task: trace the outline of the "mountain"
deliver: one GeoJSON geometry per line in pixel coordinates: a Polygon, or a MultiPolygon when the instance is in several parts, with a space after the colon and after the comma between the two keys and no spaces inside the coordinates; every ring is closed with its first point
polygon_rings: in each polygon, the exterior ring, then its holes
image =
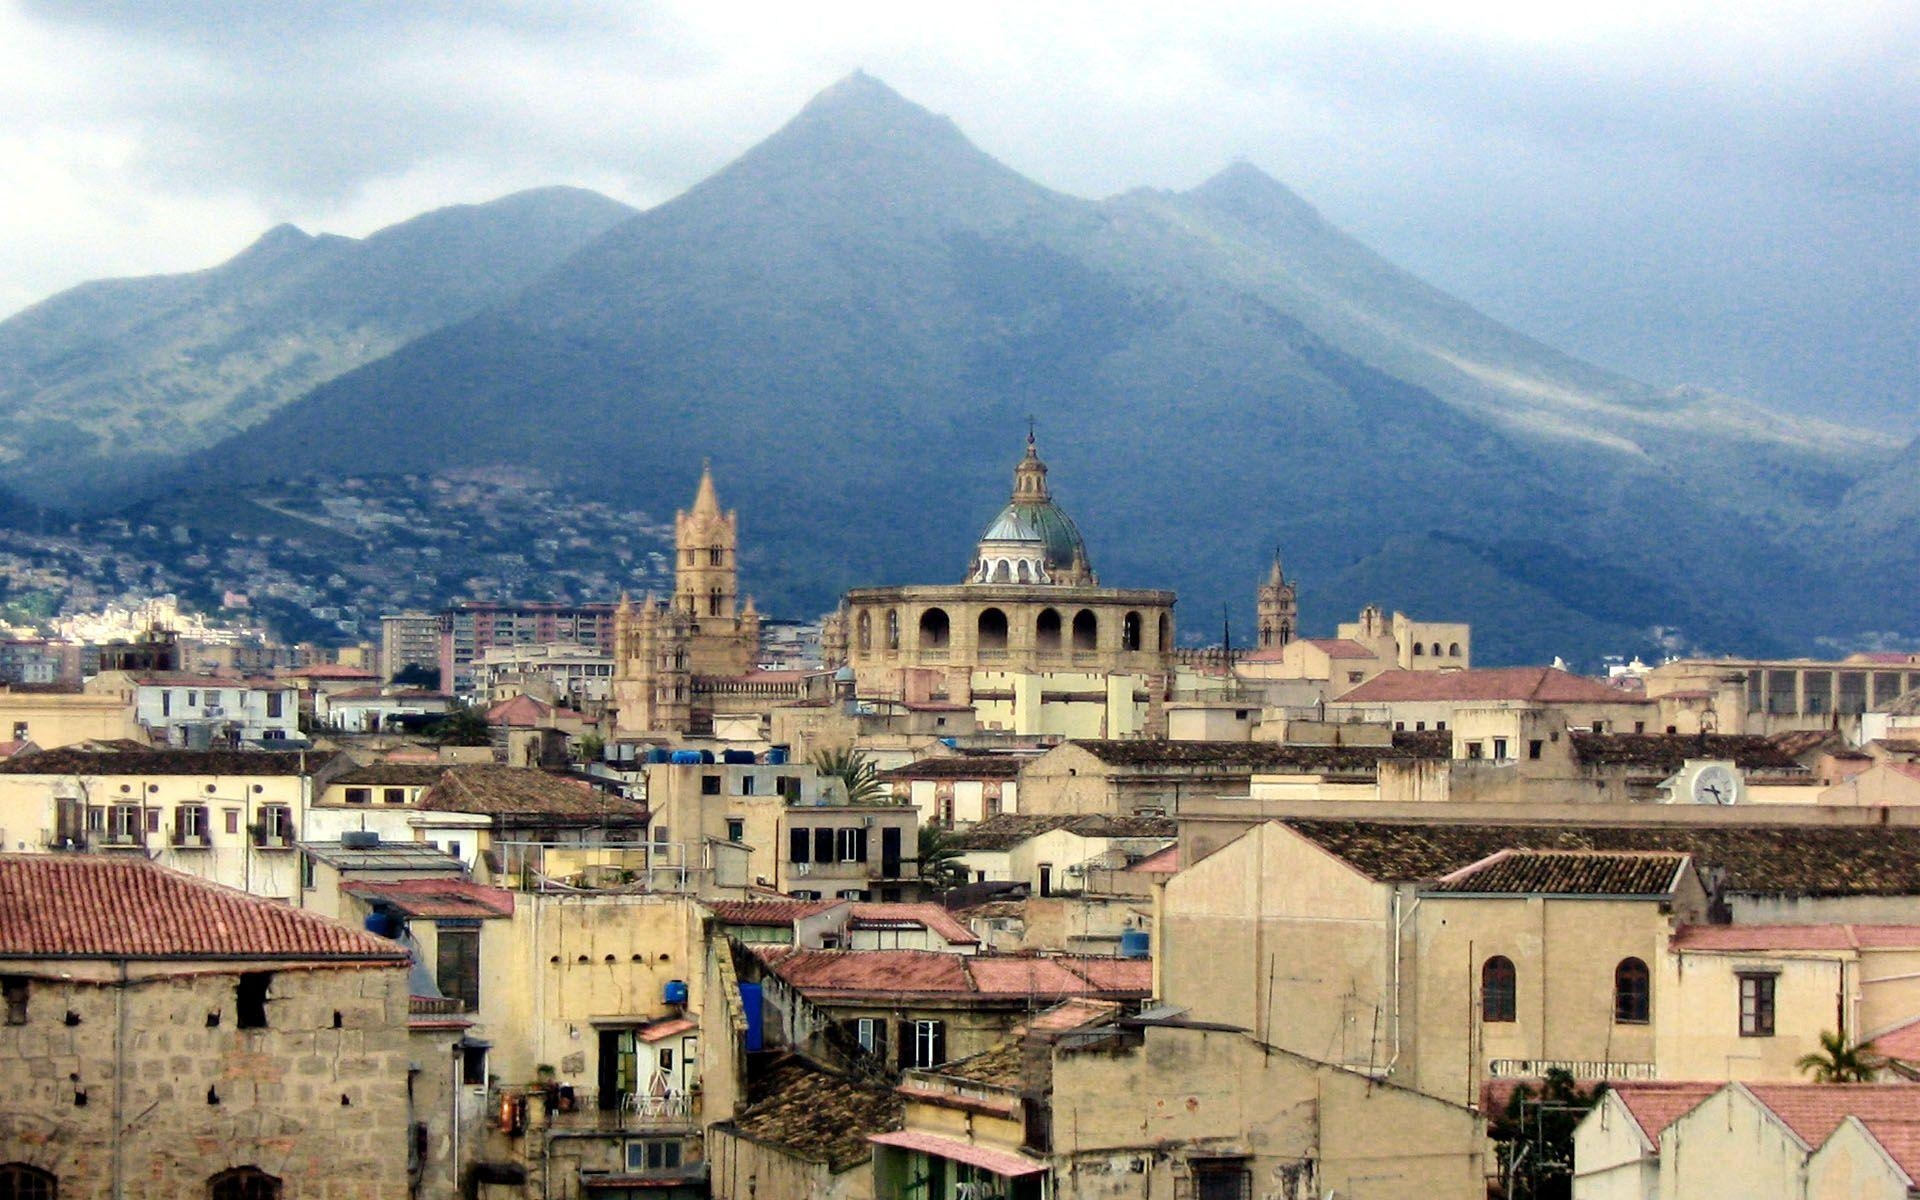
{"type": "Polygon", "coordinates": [[[231,482],[274,477],[297,446],[303,470],[373,473],[514,461],[659,515],[686,503],[703,456],[745,521],[747,583],[766,611],[819,612],[847,585],[957,578],[980,527],[999,508],[1029,415],[1104,582],[1178,587],[1187,628],[1212,633],[1223,605],[1242,611],[1274,545],[1307,583],[1309,628],[1349,615],[1357,597],[1478,622],[1483,660],[1655,650],[1664,623],[1711,648],[1774,649],[1830,634],[1885,599],[1898,628],[1920,628],[1911,598],[1871,587],[1832,612],[1806,602],[1833,574],[1816,535],[1836,498],[1897,448],[1848,429],[1792,420],[1704,391],[1662,392],[1581,363],[1506,328],[1378,258],[1278,183],[1241,164],[1188,193],[1139,191],[1096,203],[1045,190],[985,155],[948,122],[858,74],[825,91],[777,133],[681,197],[620,223],[509,298],[326,383],[281,411],[270,434],[235,435],[187,464],[231,482]],[[1491,628],[1531,613],[1552,615],[1538,628],[1491,628]]]}
{"type": "Polygon", "coordinates": [[[359,239],[312,235],[282,224],[221,266],[191,274],[100,281],[76,286],[0,323],[0,471],[11,486],[42,499],[71,500],[91,475],[114,487],[261,421],[289,401],[345,371],[379,358],[426,332],[466,318],[504,299],[632,213],[626,206],[580,189],[550,188],[516,194],[490,203],[440,209],[359,239]]]}

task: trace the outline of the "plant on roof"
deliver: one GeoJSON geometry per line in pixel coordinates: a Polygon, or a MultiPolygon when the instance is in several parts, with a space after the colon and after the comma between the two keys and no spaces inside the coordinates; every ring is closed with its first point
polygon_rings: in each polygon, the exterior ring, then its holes
{"type": "Polygon", "coordinates": [[[920,876],[923,883],[939,891],[947,890],[966,882],[966,867],[959,861],[963,853],[950,832],[937,826],[923,825],[918,830],[918,856],[920,876]]]}
{"type": "Polygon", "coordinates": [[[885,804],[889,798],[885,789],[878,779],[874,764],[864,751],[851,747],[837,747],[816,751],[810,761],[822,777],[841,780],[849,802],[853,804],[885,804]]]}
{"type": "Polygon", "coordinates": [[[1796,1068],[1809,1075],[1815,1083],[1852,1083],[1871,1082],[1884,1062],[1874,1051],[1871,1041],[1849,1046],[1839,1032],[1822,1031],[1819,1036],[1821,1050],[1803,1055],[1796,1063],[1796,1068]]]}
{"type": "Polygon", "coordinates": [[[464,746],[487,746],[492,744],[492,733],[484,713],[476,707],[451,709],[443,719],[425,728],[425,735],[441,745],[464,746]]]}

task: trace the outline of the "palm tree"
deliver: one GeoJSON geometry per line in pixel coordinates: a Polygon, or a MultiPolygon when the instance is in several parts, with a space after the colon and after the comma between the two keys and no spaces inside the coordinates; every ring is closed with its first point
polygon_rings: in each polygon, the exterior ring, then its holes
{"type": "Polygon", "coordinates": [[[877,777],[876,768],[864,751],[849,746],[825,749],[816,752],[810,760],[822,777],[841,779],[845,789],[850,804],[879,804],[887,802],[887,794],[877,777]]]}
{"type": "Polygon", "coordinates": [[[921,882],[939,891],[946,891],[966,881],[966,867],[959,861],[964,851],[957,845],[949,832],[937,826],[923,825],[918,830],[918,857],[921,882]]]}
{"type": "Polygon", "coordinates": [[[1805,1054],[1795,1063],[1798,1069],[1811,1075],[1815,1083],[1842,1083],[1871,1082],[1880,1066],[1880,1059],[1874,1054],[1871,1042],[1848,1046],[1840,1033],[1823,1031],[1819,1036],[1822,1051],[1805,1054]]]}

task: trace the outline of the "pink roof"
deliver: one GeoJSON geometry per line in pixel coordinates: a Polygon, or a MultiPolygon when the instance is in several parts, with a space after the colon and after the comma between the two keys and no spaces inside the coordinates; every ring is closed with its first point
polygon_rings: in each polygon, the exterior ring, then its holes
{"type": "Polygon", "coordinates": [[[940,905],[932,903],[854,903],[850,915],[850,928],[866,927],[873,928],[898,923],[912,923],[937,934],[950,944],[977,945],[979,939],[940,905]]]}
{"type": "Polygon", "coordinates": [[[1909,1183],[1920,1181],[1920,1120],[1862,1119],[1860,1124],[1907,1176],[1909,1183]]]}
{"type": "Polygon", "coordinates": [[[913,1130],[900,1130],[870,1136],[869,1140],[877,1144],[898,1147],[954,1161],[964,1162],[1004,1177],[1018,1177],[1041,1173],[1048,1169],[1045,1162],[961,1140],[913,1130]]]}
{"type": "Polygon", "coordinates": [[[1920,1017],[1872,1039],[1873,1051],[1882,1056],[1910,1061],[1920,1060],[1920,1017]]]}
{"type": "Polygon", "coordinates": [[[973,956],[923,950],[803,950],[785,946],[752,946],[751,950],[786,983],[816,999],[904,998],[914,996],[946,996],[991,999],[1057,1000],[1076,996],[1143,997],[1151,992],[1151,961],[1147,959],[1115,959],[1069,956],[973,956]]]}
{"type": "Polygon", "coordinates": [[[1346,660],[1355,659],[1370,659],[1378,657],[1373,652],[1363,645],[1351,639],[1336,638],[1332,639],[1304,639],[1305,643],[1327,654],[1330,658],[1346,660]]]}
{"type": "Polygon", "coordinates": [[[337,664],[313,664],[302,668],[286,668],[277,673],[279,677],[285,679],[344,680],[371,680],[380,678],[375,672],[361,668],[337,664]]]}
{"type": "Polygon", "coordinates": [[[643,1042],[654,1043],[669,1037],[689,1032],[698,1028],[697,1021],[686,1017],[677,1017],[655,1022],[639,1028],[638,1035],[643,1042]]]}
{"type": "Polygon", "coordinates": [[[1179,868],[1177,843],[1139,860],[1126,869],[1130,871],[1145,873],[1176,873],[1179,868]]]}
{"type": "Polygon", "coordinates": [[[1670,947],[1677,950],[1730,951],[1897,949],[1920,948],[1920,926],[1826,924],[1822,925],[1763,925],[1689,926],[1682,929],[1671,939],[1670,947]]]}
{"type": "Polygon", "coordinates": [[[434,919],[510,917],[514,910],[514,897],[511,891],[462,879],[419,879],[390,881],[358,880],[342,884],[344,892],[367,899],[386,901],[409,917],[434,919]]]}
{"type": "Polygon", "coordinates": [[[373,960],[377,966],[407,959],[399,945],[338,921],[153,865],[143,858],[37,855],[0,855],[0,957],[25,958],[62,957],[324,959],[373,960]]]}
{"type": "Polygon", "coordinates": [[[1920,1087],[1912,1084],[1751,1084],[1744,1085],[1754,1098],[1771,1111],[1810,1149],[1820,1146],[1848,1116],[1857,1116],[1865,1123],[1880,1120],[1905,1122],[1920,1121],[1920,1087]]]}
{"type": "Polygon", "coordinates": [[[1339,696],[1339,702],[1400,702],[1413,701],[1478,702],[1521,701],[1535,703],[1645,703],[1596,680],[1548,667],[1522,667],[1441,671],[1396,670],[1383,673],[1339,696]]]}
{"type": "Polygon", "coordinates": [[[528,726],[535,725],[551,716],[557,710],[552,706],[524,693],[490,707],[486,714],[486,722],[491,725],[528,726]]]}
{"type": "Polygon", "coordinates": [[[1609,1088],[1620,1099],[1642,1131],[1649,1143],[1657,1147],[1662,1133],[1670,1124],[1723,1087],[1723,1083],[1700,1081],[1629,1082],[1612,1083],[1609,1088]]]}
{"type": "Polygon", "coordinates": [[[1116,1001],[1077,997],[1062,1002],[1042,1012],[1015,1029],[1016,1034],[1027,1032],[1049,1033],[1067,1031],[1102,1022],[1120,1013],[1120,1006],[1116,1001]]]}
{"type": "Polygon", "coordinates": [[[784,900],[706,901],[703,905],[724,924],[757,927],[777,927],[790,926],[797,920],[814,916],[848,902],[840,899],[814,901],[784,900]]]}

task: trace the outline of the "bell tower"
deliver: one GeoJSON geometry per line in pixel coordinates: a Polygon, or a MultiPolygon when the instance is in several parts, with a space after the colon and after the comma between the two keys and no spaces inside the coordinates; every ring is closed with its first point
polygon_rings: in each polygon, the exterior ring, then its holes
{"type": "Polygon", "coordinates": [[[757,653],[760,619],[749,598],[742,607],[738,590],[737,513],[721,509],[709,464],[704,465],[693,508],[675,513],[676,572],[673,610],[688,622],[688,662],[692,675],[735,676],[748,672],[757,653]]]}
{"type": "Polygon", "coordinates": [[[1298,628],[1297,589],[1295,584],[1285,578],[1278,552],[1276,551],[1267,580],[1257,589],[1258,649],[1279,649],[1294,640],[1298,628]]]}

